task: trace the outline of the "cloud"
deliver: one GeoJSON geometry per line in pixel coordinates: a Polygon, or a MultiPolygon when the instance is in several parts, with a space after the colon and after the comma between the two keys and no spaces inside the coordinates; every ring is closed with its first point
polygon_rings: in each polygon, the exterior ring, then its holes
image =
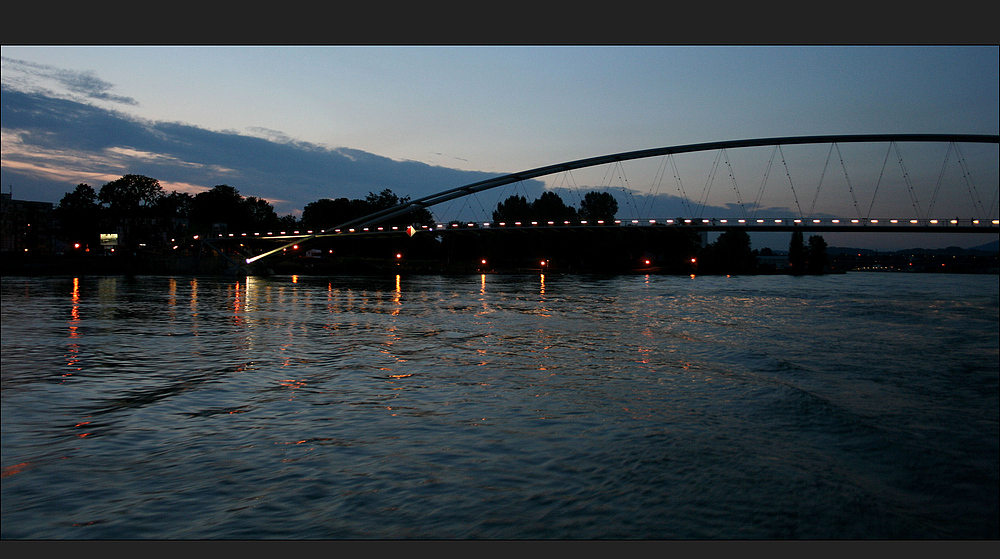
{"type": "Polygon", "coordinates": [[[44,90],[40,84],[48,83],[68,91],[72,99],[81,96],[85,99],[98,100],[133,106],[139,104],[136,100],[130,97],[109,93],[114,88],[112,84],[101,79],[92,72],[88,71],[75,71],[63,69],[47,65],[3,57],[2,62],[4,69],[4,81],[13,84],[19,84],[27,90],[44,90]]]}
{"type": "MultiPolygon", "coordinates": [[[[158,179],[164,185],[177,185],[189,192],[223,183],[235,187],[244,195],[272,200],[279,214],[295,212],[311,202],[323,198],[360,198],[387,188],[401,196],[420,197],[489,178],[497,174],[457,170],[413,161],[398,161],[352,148],[332,148],[293,140],[280,132],[258,128],[251,131],[252,135],[213,131],[182,123],[146,121],[75,100],[56,97],[40,91],[23,91],[4,85],[0,113],[3,134],[2,179],[5,184],[18,184],[19,198],[56,201],[81,182],[108,181],[128,173],[141,174],[158,179]]],[[[101,90],[101,84],[76,83],[81,90],[101,90]]],[[[540,193],[541,181],[527,181],[531,189],[540,193]]]]}

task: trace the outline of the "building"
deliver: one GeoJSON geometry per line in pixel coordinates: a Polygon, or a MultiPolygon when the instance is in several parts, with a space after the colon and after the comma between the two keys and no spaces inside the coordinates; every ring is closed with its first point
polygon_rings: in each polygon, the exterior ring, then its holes
{"type": "Polygon", "coordinates": [[[0,193],[0,252],[28,252],[49,253],[53,252],[55,238],[54,205],[49,202],[14,200],[10,193],[0,193]]]}

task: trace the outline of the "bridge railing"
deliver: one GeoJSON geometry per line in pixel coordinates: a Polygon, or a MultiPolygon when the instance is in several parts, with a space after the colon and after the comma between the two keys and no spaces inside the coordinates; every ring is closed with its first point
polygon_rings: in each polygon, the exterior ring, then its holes
{"type": "Polygon", "coordinates": [[[371,226],[355,228],[336,229],[324,232],[310,230],[266,231],[219,233],[204,238],[224,239],[229,238],[285,239],[352,234],[376,234],[407,233],[482,229],[628,226],[669,226],[724,229],[728,228],[765,229],[790,229],[795,227],[844,230],[874,228],[917,231],[939,232],[959,229],[989,232],[1000,232],[1000,219],[956,218],[925,219],[899,218],[818,218],[756,217],[752,218],[667,218],[555,221],[540,220],[505,222],[479,222],[467,221],[415,226],[371,226]]]}

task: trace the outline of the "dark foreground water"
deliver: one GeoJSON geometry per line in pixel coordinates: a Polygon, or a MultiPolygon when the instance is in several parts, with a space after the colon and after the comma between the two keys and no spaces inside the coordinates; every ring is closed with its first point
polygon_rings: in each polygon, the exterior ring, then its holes
{"type": "Polygon", "coordinates": [[[1000,533],[998,425],[998,281],[996,276],[849,274],[819,277],[504,276],[344,278],[89,277],[85,278],[2,278],[2,538],[353,538],[960,539],[997,538],[1000,533]]]}

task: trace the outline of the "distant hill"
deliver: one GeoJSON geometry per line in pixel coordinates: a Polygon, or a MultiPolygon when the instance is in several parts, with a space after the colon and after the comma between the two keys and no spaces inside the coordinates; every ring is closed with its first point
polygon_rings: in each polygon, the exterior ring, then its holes
{"type": "Polygon", "coordinates": [[[996,253],[1000,252],[1000,241],[992,241],[992,242],[981,245],[974,247],[970,247],[968,250],[984,252],[992,253],[996,253]]]}
{"type": "Polygon", "coordinates": [[[829,247],[826,252],[831,255],[852,254],[861,254],[861,255],[878,253],[887,254],[934,254],[957,255],[980,253],[995,254],[1000,253],[1000,241],[993,241],[988,243],[968,248],[963,248],[954,246],[938,249],[914,248],[891,251],[883,251],[870,249],[849,247],[829,247]]]}

